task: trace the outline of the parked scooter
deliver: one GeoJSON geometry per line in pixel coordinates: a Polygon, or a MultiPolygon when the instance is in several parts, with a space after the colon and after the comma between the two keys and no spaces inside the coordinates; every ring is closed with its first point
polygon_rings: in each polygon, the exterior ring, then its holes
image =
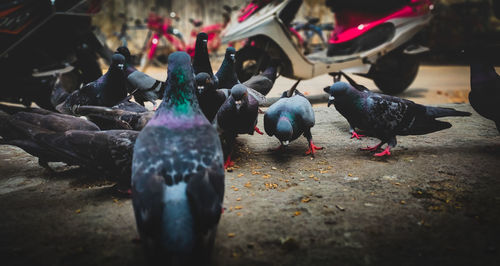
{"type": "Polygon", "coordinates": [[[16,103],[21,103],[29,107],[34,102],[44,108],[53,109],[50,98],[56,76],[63,74],[65,89],[71,90],[78,89],[81,84],[95,80],[103,74],[97,60],[99,55],[105,59],[111,59],[112,52],[97,38],[95,31],[91,25],[91,15],[100,10],[101,1],[73,0],[46,1],[38,0],[18,0],[16,1],[3,1],[0,5],[0,70],[2,81],[0,88],[0,100],[16,103]]]}
{"type": "Polygon", "coordinates": [[[305,55],[327,48],[327,42],[325,38],[324,33],[334,31],[333,23],[323,23],[319,24],[320,19],[315,17],[307,17],[307,22],[293,22],[290,30],[298,37],[300,42],[304,48],[304,53],[305,55]],[[313,43],[313,39],[316,35],[321,42],[319,43],[313,43]]]}
{"type": "Polygon", "coordinates": [[[377,4],[382,5],[381,1],[351,0],[353,1],[326,0],[335,12],[335,28],[329,41],[328,49],[304,55],[303,48],[292,36],[290,25],[302,4],[302,0],[271,1],[267,0],[253,0],[247,7],[243,8],[238,20],[231,23],[222,39],[223,43],[247,39],[246,45],[237,52],[235,67],[239,78],[243,81],[265,69],[272,60],[281,59],[280,74],[291,79],[309,79],[327,73],[331,74],[336,79],[340,78],[339,71],[352,72],[373,79],[378,88],[389,95],[403,92],[413,81],[418,71],[420,61],[416,55],[429,50],[413,42],[415,35],[428,24],[432,16],[430,12],[433,6],[430,0],[390,0],[391,6],[371,7],[377,4]],[[366,9],[360,10],[358,2],[364,2],[366,9]]]}

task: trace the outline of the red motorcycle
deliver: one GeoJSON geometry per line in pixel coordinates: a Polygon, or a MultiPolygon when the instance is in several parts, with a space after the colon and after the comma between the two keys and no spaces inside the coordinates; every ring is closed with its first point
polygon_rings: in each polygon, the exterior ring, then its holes
{"type": "Polygon", "coordinates": [[[190,18],[189,21],[194,27],[190,34],[191,40],[185,51],[192,57],[194,56],[196,37],[199,32],[204,32],[208,35],[208,39],[207,46],[209,53],[214,53],[216,54],[222,42],[220,36],[223,31],[229,23],[230,21],[232,11],[237,9],[237,7],[232,8],[224,4],[223,8],[225,12],[222,13],[223,18],[223,22],[204,26],[202,21],[190,18]]]}
{"type": "MultiPolygon", "coordinates": [[[[162,37],[163,37],[167,40],[167,44],[170,51],[166,55],[170,52],[177,51],[185,51],[186,47],[183,37],[180,31],[173,26],[173,20],[179,20],[175,12],[171,12],[169,17],[164,17],[160,16],[154,12],[150,12],[150,13],[147,19],[147,28],[149,29],[145,44],[144,43],[143,54],[144,54],[141,60],[141,65],[143,72],[153,59],[155,59],[156,53],[162,37]]],[[[166,61],[160,59],[156,62],[166,63],[166,61]]]]}

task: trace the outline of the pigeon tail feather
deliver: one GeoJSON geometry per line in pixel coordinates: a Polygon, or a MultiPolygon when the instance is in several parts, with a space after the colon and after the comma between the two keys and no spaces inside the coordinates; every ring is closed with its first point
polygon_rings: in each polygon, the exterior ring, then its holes
{"type": "MultiPolygon", "coordinates": [[[[408,132],[408,134],[413,135],[422,135],[442,130],[447,129],[452,127],[452,124],[442,121],[431,119],[419,119],[417,118],[414,123],[411,127],[408,132]]],[[[400,134],[403,135],[408,135],[406,134],[400,134]]]]}
{"type": "Polygon", "coordinates": [[[468,112],[458,111],[454,109],[450,108],[436,107],[426,106],[426,115],[433,118],[437,118],[451,116],[469,116],[472,114],[468,112]]]}

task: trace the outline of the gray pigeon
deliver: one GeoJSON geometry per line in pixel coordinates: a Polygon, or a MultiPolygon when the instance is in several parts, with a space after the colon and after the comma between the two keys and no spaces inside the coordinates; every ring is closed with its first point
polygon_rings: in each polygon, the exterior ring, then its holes
{"type": "Polygon", "coordinates": [[[314,156],[316,150],[324,149],[315,145],[312,140],[311,129],[315,123],[315,118],[313,109],[310,103],[303,94],[296,90],[294,95],[288,98],[286,91],[279,100],[269,107],[264,116],[264,126],[266,133],[270,136],[276,136],[281,144],[278,148],[279,149],[283,146],[287,146],[289,142],[294,140],[303,134],[309,144],[309,148],[305,153],[314,156]]]}
{"type": "Polygon", "coordinates": [[[5,118],[19,121],[23,121],[48,130],[56,132],[64,132],[70,130],[80,130],[97,131],[101,129],[95,124],[83,118],[81,118],[70,115],[63,114],[40,108],[27,108],[0,104],[0,110],[1,110],[10,115],[5,118]]]}
{"type": "Polygon", "coordinates": [[[0,145],[14,145],[39,158],[39,165],[50,170],[48,162],[63,162],[69,165],[78,165],[98,174],[104,174],[114,178],[121,185],[129,186],[131,169],[132,151],[138,132],[129,130],[121,130],[99,131],[98,127],[89,122],[77,117],[71,116],[64,117],[60,114],[55,115],[30,112],[20,112],[10,115],[0,111],[0,117],[3,121],[0,125],[0,145]]]}
{"type": "Polygon", "coordinates": [[[189,55],[183,52],[174,52],[168,58],[168,78],[163,100],[153,117],[139,135],[134,150],[132,169],[132,181],[133,205],[138,229],[148,261],[156,265],[205,265],[209,264],[217,226],[221,215],[224,192],[224,174],[222,149],[216,130],[208,121],[200,110],[195,94],[194,77],[189,55]]]}
{"type": "Polygon", "coordinates": [[[231,160],[232,152],[235,140],[238,134],[248,134],[253,135],[253,133],[264,134],[256,127],[258,114],[259,99],[254,96],[257,92],[253,92],[248,88],[242,84],[236,84],[231,88],[231,92],[229,96],[219,109],[216,115],[216,119],[214,123],[216,124],[228,149],[226,161],[223,167],[228,168],[234,164],[231,160]]]}
{"type": "Polygon", "coordinates": [[[72,107],[80,105],[113,106],[123,100],[127,95],[124,73],[125,59],[121,54],[114,54],[112,57],[112,62],[107,72],[98,79],[85,85],[80,89],[73,92],[60,104],[56,108],[60,113],[72,114],[72,107]]]}
{"type": "Polygon", "coordinates": [[[65,100],[70,94],[64,89],[60,73],[54,82],[54,83],[50,98],[51,104],[54,108],[58,106],[60,104],[65,101],[65,100]]]}
{"type": "MultiPolygon", "coordinates": [[[[208,36],[205,32],[201,32],[197,34],[194,54],[192,63],[195,75],[202,73],[206,73],[210,75],[210,77],[214,77],[213,71],[210,63],[208,50],[207,48],[208,36]]],[[[217,83],[216,79],[213,80],[217,83]]]]}
{"type": "MultiPolygon", "coordinates": [[[[364,92],[366,92],[371,91],[368,88],[363,85],[357,83],[350,77],[342,71],[339,71],[337,77],[339,81],[341,76],[343,76],[349,83],[352,86],[359,91],[364,92]]],[[[357,132],[356,131],[353,125],[350,124],[349,127],[349,133],[351,133],[351,139],[355,138],[357,139],[361,139],[361,137],[365,137],[365,135],[362,135],[357,132]]],[[[328,91],[330,86],[327,86],[329,87],[324,88],[325,91],[328,91]]]]}
{"type": "Polygon", "coordinates": [[[362,130],[369,136],[376,137],[382,141],[373,147],[368,147],[362,150],[376,151],[384,144],[388,142],[388,146],[381,152],[374,155],[379,156],[391,155],[390,150],[397,145],[396,135],[421,135],[449,128],[452,126],[450,123],[436,120],[436,118],[451,116],[469,116],[472,114],[465,112],[457,111],[451,108],[431,107],[418,104],[408,100],[367,91],[359,91],[352,86],[344,82],[336,82],[331,87],[323,89],[330,95],[329,106],[333,103],[338,112],[347,119],[349,124],[362,130]]]}
{"type": "Polygon", "coordinates": [[[263,95],[267,95],[272,88],[277,77],[277,72],[279,61],[273,61],[270,66],[265,69],[262,73],[255,75],[251,77],[247,81],[243,82],[244,85],[258,92],[263,95]]]}
{"type": "Polygon", "coordinates": [[[500,108],[499,104],[500,100],[500,77],[496,72],[493,63],[483,55],[479,54],[475,58],[471,59],[472,61],[470,65],[470,84],[471,90],[469,94],[469,101],[474,110],[482,116],[494,121],[499,132],[500,132],[500,108]]]}
{"type": "Polygon", "coordinates": [[[235,85],[240,83],[236,74],[234,65],[235,61],[235,56],[236,50],[232,47],[227,47],[224,59],[219,69],[215,75],[218,81],[218,88],[223,89],[221,88],[231,89],[235,85]]]}
{"type": "Polygon", "coordinates": [[[210,76],[210,73],[201,72],[195,75],[196,93],[199,104],[201,109],[209,121],[212,122],[220,107],[225,101],[229,95],[228,90],[224,89],[217,89],[216,80],[215,82],[214,76],[210,76]]]}
{"type": "Polygon", "coordinates": [[[142,72],[137,70],[131,63],[131,55],[129,50],[126,46],[122,46],[117,49],[117,53],[122,54],[125,58],[126,63],[125,74],[127,81],[127,88],[128,92],[134,94],[134,100],[141,105],[144,106],[144,102],[148,101],[152,103],[156,108],[156,100],[162,99],[164,93],[165,83],[154,78],[142,72]]]}
{"type": "Polygon", "coordinates": [[[103,130],[117,129],[142,130],[153,116],[155,112],[151,111],[139,112],[131,111],[117,107],[88,106],[79,106],[73,110],[76,115],[85,116],[99,126],[103,130]]]}

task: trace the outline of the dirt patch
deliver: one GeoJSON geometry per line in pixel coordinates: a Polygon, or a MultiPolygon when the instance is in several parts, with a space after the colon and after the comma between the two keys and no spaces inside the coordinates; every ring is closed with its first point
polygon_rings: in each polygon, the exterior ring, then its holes
{"type": "MultiPolygon", "coordinates": [[[[359,152],[358,148],[377,143],[375,139],[350,140],[347,132],[349,124],[332,108],[315,108],[317,122],[312,131],[316,145],[326,147],[313,158],[303,155],[308,146],[304,138],[291,143],[286,151],[279,153],[267,151],[279,144],[276,139],[258,135],[238,137],[236,168],[226,174],[225,212],[219,225],[214,255],[216,265],[496,265],[499,259],[500,221],[500,137],[493,123],[478,116],[444,119],[454,124],[451,129],[423,136],[400,137],[391,157],[386,159],[375,159],[370,152],[359,152]]],[[[145,263],[141,247],[135,240],[137,236],[130,199],[120,197],[105,178],[91,175],[80,169],[56,165],[57,173],[51,173],[38,166],[36,159],[15,148],[3,145],[0,149],[0,189],[14,186],[15,190],[0,192],[2,216],[0,223],[0,256],[5,265],[140,265],[145,263]]],[[[471,111],[469,104],[447,105],[465,111],[471,111]]],[[[262,116],[259,123],[262,129],[262,116]]]]}

